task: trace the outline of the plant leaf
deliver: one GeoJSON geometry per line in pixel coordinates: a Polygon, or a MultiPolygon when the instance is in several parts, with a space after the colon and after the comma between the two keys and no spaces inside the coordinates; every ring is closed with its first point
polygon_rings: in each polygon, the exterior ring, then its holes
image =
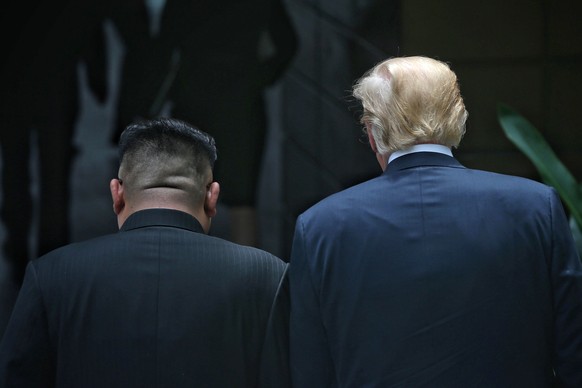
{"type": "Polygon", "coordinates": [[[545,183],[554,187],[558,192],[570,212],[571,216],[575,219],[580,229],[582,229],[582,185],[578,184],[573,176],[560,160],[538,130],[522,116],[513,109],[504,104],[498,104],[498,120],[507,137],[519,150],[525,154],[534,165],[545,183]]]}

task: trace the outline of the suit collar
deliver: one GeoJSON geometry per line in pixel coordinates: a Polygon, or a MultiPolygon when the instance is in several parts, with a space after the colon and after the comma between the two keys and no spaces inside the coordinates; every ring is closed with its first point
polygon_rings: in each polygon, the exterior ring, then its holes
{"type": "Polygon", "coordinates": [[[198,220],[189,214],[184,212],[171,209],[148,209],[144,210],[138,211],[129,216],[121,227],[120,231],[126,231],[134,229],[152,226],[163,226],[174,227],[193,231],[199,233],[204,233],[203,229],[198,220]]]}
{"type": "Polygon", "coordinates": [[[415,152],[398,157],[388,164],[386,171],[386,173],[389,173],[410,168],[425,166],[436,166],[460,168],[464,168],[454,157],[439,153],[431,152],[415,152]]]}

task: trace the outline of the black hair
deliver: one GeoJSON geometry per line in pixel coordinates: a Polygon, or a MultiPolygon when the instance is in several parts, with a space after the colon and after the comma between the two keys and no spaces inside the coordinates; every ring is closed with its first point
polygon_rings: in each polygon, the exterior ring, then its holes
{"type": "Polygon", "coordinates": [[[181,120],[170,118],[157,118],[149,120],[141,120],[131,124],[124,130],[120,137],[118,150],[119,154],[119,163],[122,163],[125,156],[133,151],[143,147],[150,148],[152,151],[164,153],[172,153],[175,149],[176,139],[179,143],[188,144],[191,149],[193,158],[199,158],[201,153],[207,159],[212,169],[217,158],[217,151],[214,138],[207,133],[181,120]]]}

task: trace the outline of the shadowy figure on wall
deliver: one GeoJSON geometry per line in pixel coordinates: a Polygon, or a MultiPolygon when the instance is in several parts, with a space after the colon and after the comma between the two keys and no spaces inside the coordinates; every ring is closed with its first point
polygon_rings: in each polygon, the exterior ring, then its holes
{"type": "Polygon", "coordinates": [[[6,231],[3,255],[12,269],[14,280],[19,283],[28,260],[69,242],[70,169],[75,155],[73,134],[78,112],[78,82],[77,67],[80,61],[85,63],[91,89],[100,102],[106,98],[106,61],[105,42],[101,29],[100,2],[57,0],[41,1],[13,4],[13,10],[3,17],[2,30],[4,53],[1,72],[2,81],[0,111],[0,143],[2,159],[2,195],[1,218],[6,231]],[[35,160],[32,149],[38,149],[38,217],[34,213],[35,205],[32,191],[31,160],[35,160]],[[36,217],[38,221],[35,236],[33,222],[36,217]]]}

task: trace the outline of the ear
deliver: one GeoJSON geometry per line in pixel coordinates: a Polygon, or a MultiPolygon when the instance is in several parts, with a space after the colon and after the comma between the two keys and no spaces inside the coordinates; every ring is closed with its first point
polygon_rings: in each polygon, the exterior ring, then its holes
{"type": "Polygon", "coordinates": [[[365,123],[366,127],[366,131],[367,133],[370,146],[373,152],[377,154],[378,153],[377,148],[377,146],[374,137],[372,133],[372,125],[369,121],[365,123]]]}
{"type": "Polygon", "coordinates": [[[112,179],[110,182],[110,190],[112,198],[113,204],[113,209],[115,214],[118,216],[125,207],[124,190],[122,183],[119,179],[112,179]]]}
{"type": "Polygon", "coordinates": [[[212,182],[209,186],[207,190],[204,202],[204,210],[207,217],[211,218],[215,216],[217,212],[217,206],[220,190],[220,186],[218,182],[212,182]]]}
{"type": "Polygon", "coordinates": [[[379,153],[377,147],[374,137],[372,133],[373,129],[372,124],[368,122],[366,122],[366,129],[370,146],[372,150],[375,154],[378,162],[383,172],[387,169],[388,155],[384,155],[379,153]]]}

